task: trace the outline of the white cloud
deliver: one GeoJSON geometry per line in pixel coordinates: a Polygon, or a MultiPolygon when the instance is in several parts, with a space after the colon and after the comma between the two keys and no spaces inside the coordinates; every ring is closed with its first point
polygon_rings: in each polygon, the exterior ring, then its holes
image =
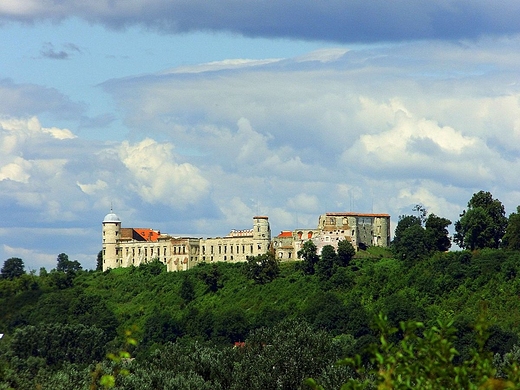
{"type": "Polygon", "coordinates": [[[107,189],[108,185],[105,181],[101,180],[98,179],[95,183],[91,184],[81,184],[80,182],[76,182],[76,183],[80,188],[83,192],[89,195],[92,195],[101,190],[107,189]]]}
{"type": "Polygon", "coordinates": [[[51,134],[54,138],[62,140],[65,139],[72,139],[77,137],[68,129],[61,129],[54,127],[50,128],[42,128],[42,131],[45,133],[51,134]]]}
{"type": "Polygon", "coordinates": [[[57,259],[57,254],[53,255],[41,252],[37,250],[27,248],[19,247],[14,247],[4,244],[3,247],[3,251],[5,256],[22,258],[26,267],[26,271],[33,270],[37,271],[40,267],[44,267],[48,269],[55,268],[57,259]]]}
{"type": "Polygon", "coordinates": [[[318,198],[314,195],[310,195],[302,193],[288,199],[287,204],[290,210],[306,213],[320,213],[321,206],[318,198]]]}
{"type": "Polygon", "coordinates": [[[13,162],[7,164],[0,167],[0,181],[5,180],[11,180],[23,183],[27,183],[31,175],[26,172],[31,168],[31,164],[27,161],[19,157],[15,157],[13,162]]]}
{"type": "Polygon", "coordinates": [[[198,168],[188,163],[179,164],[174,161],[172,151],[174,145],[167,143],[161,144],[148,138],[132,146],[129,142],[124,141],[118,149],[120,159],[130,172],[132,178],[128,186],[146,202],[166,204],[182,208],[195,203],[206,195],[210,184],[202,175],[198,168]]]}

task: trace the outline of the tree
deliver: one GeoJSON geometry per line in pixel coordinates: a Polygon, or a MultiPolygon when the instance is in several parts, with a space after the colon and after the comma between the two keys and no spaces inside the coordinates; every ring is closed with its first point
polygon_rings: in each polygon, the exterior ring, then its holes
{"type": "Polygon", "coordinates": [[[398,243],[393,245],[393,249],[396,257],[406,261],[409,265],[413,265],[414,262],[428,256],[431,252],[431,247],[428,235],[425,229],[419,225],[413,225],[404,231],[401,235],[398,243]]]}
{"type": "Polygon", "coordinates": [[[405,216],[400,216],[398,224],[396,228],[394,239],[392,243],[392,248],[396,257],[410,261],[414,261],[427,256],[436,251],[446,252],[451,246],[451,242],[447,228],[452,222],[445,218],[439,217],[432,213],[426,217],[427,213],[426,209],[420,205],[416,205],[413,210],[421,214],[418,216],[409,215],[405,216]]]}
{"type": "Polygon", "coordinates": [[[413,215],[406,215],[404,216],[400,216],[395,232],[393,241],[391,246],[395,256],[400,259],[416,260],[422,256],[427,255],[429,251],[425,233],[422,224],[421,218],[413,215]]]}
{"type": "Polygon", "coordinates": [[[222,283],[221,279],[222,275],[216,263],[209,266],[205,264],[198,265],[202,268],[202,270],[199,275],[199,277],[206,285],[209,291],[215,292],[222,287],[222,283]]]}
{"type": "Polygon", "coordinates": [[[190,277],[189,276],[185,276],[181,284],[179,294],[180,296],[183,300],[185,304],[187,304],[192,301],[196,297],[195,292],[194,285],[190,277]]]}
{"type": "Polygon", "coordinates": [[[447,227],[451,225],[451,221],[445,218],[439,217],[432,213],[427,218],[425,223],[425,227],[432,249],[437,251],[444,252],[450,249],[451,245],[451,241],[447,227]]]}
{"type": "MultiPolygon", "coordinates": [[[[343,359],[342,363],[351,366],[358,375],[353,376],[340,388],[345,389],[364,389],[368,388],[389,389],[512,389],[517,388],[520,378],[518,364],[507,359],[499,362],[503,377],[498,376],[492,355],[483,351],[481,347],[484,343],[485,326],[479,323],[475,326],[476,334],[476,345],[481,346],[473,350],[468,358],[460,362],[455,359],[459,353],[455,347],[456,330],[452,322],[439,321],[427,329],[422,322],[408,321],[400,323],[400,330],[403,334],[402,342],[396,343],[390,342],[392,335],[398,332],[398,328],[392,328],[381,314],[378,320],[378,325],[381,330],[380,344],[372,348],[372,365],[367,368],[359,357],[343,359]]],[[[323,390],[323,386],[313,379],[308,379],[305,383],[315,390],[323,390]]]]}
{"type": "Polygon", "coordinates": [[[270,282],[278,277],[279,273],[280,273],[279,262],[270,251],[264,254],[256,256],[248,256],[245,265],[245,272],[248,279],[254,280],[258,284],[264,284],[270,282]]]}
{"type": "Polygon", "coordinates": [[[334,247],[330,245],[325,245],[322,249],[321,257],[320,258],[316,265],[316,273],[318,277],[322,280],[328,280],[333,275],[334,271],[334,267],[337,262],[337,255],[334,247]]]}
{"type": "Polygon", "coordinates": [[[460,215],[460,220],[455,223],[455,231],[454,240],[461,248],[473,250],[487,248],[498,248],[505,233],[508,221],[505,215],[505,210],[503,204],[497,199],[493,199],[491,192],[480,191],[474,194],[468,203],[468,209],[463,211],[460,215]]]}
{"type": "Polygon", "coordinates": [[[310,240],[309,240],[304,243],[302,248],[297,252],[298,258],[302,258],[302,261],[298,267],[305,273],[303,274],[311,275],[315,273],[315,264],[319,261],[319,257],[317,254],[317,248],[315,244],[310,240]]]}
{"type": "Polygon", "coordinates": [[[103,269],[103,254],[101,250],[98,253],[96,263],[96,271],[102,271],[103,269]]]}
{"type": "Polygon", "coordinates": [[[392,246],[398,245],[405,230],[413,226],[422,226],[422,222],[420,218],[416,216],[410,215],[400,215],[399,218],[398,223],[395,230],[394,238],[392,242],[392,246]]]}
{"type": "Polygon", "coordinates": [[[80,270],[82,269],[82,267],[80,263],[76,260],[72,261],[70,261],[68,257],[69,256],[64,253],[62,253],[58,255],[57,260],[57,264],[56,271],[60,272],[71,273],[75,273],[80,270]]]}
{"type": "Polygon", "coordinates": [[[168,342],[174,342],[183,335],[181,324],[172,317],[169,313],[163,312],[151,314],[145,321],[143,335],[143,344],[149,346],[155,343],[160,344],[164,344],[168,342]]]}
{"type": "Polygon", "coordinates": [[[338,244],[337,255],[337,261],[339,266],[348,266],[350,263],[356,252],[355,248],[353,246],[349,241],[345,240],[341,240],[338,244]]]}
{"type": "Polygon", "coordinates": [[[24,265],[23,259],[18,258],[14,257],[6,260],[1,270],[2,279],[3,278],[11,280],[25,274],[24,265]]]}
{"type": "Polygon", "coordinates": [[[508,223],[505,234],[503,237],[502,246],[507,249],[514,250],[520,250],[520,206],[517,206],[517,212],[513,213],[509,216],[508,223]]]}
{"type": "MultiPolygon", "coordinates": [[[[262,328],[252,331],[246,341],[241,358],[235,365],[233,372],[233,385],[230,390],[245,389],[304,389],[302,381],[310,376],[320,377],[325,370],[333,367],[341,355],[342,351],[326,331],[314,329],[307,322],[300,320],[286,320],[270,328],[262,328]]],[[[340,388],[336,385],[329,388],[340,388]]]]}

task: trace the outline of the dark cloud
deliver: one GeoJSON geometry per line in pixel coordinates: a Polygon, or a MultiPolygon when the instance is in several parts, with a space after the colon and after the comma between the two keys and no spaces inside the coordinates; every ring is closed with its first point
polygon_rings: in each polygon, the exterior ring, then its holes
{"type": "MultiPolygon", "coordinates": [[[[499,4],[486,0],[461,0],[457,1],[435,0],[398,0],[394,1],[338,0],[323,2],[312,0],[281,0],[269,2],[252,0],[222,0],[218,1],[196,0],[142,0],[138,2],[115,2],[108,0],[87,3],[77,0],[57,3],[47,0],[26,7],[22,10],[0,6],[0,20],[15,20],[32,21],[44,19],[59,20],[71,17],[77,17],[115,29],[138,25],[168,33],[176,33],[194,31],[227,31],[254,37],[277,37],[344,42],[365,42],[428,39],[449,39],[474,38],[483,35],[512,34],[520,32],[520,3],[515,0],[505,0],[499,4]]],[[[46,53],[59,58],[67,54],[67,50],[55,52],[46,53]]]]}

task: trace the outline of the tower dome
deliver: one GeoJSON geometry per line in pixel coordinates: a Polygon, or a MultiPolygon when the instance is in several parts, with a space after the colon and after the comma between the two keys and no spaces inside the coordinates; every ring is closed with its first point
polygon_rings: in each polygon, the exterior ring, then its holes
{"type": "Polygon", "coordinates": [[[114,213],[112,211],[104,217],[103,223],[120,223],[121,221],[119,217],[114,213]]]}

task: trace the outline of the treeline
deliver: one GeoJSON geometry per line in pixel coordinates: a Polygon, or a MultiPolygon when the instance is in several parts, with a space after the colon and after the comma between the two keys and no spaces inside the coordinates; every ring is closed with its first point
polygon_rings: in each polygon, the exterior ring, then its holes
{"type": "MultiPolygon", "coordinates": [[[[506,217],[505,207],[498,199],[494,199],[490,192],[480,191],[472,196],[467,205],[467,209],[463,210],[458,221],[454,223],[455,233],[452,241],[461,248],[473,251],[487,248],[496,249],[520,250],[520,206],[517,207],[517,212],[506,217]]],[[[397,258],[412,262],[426,258],[439,251],[446,251],[451,248],[452,242],[448,229],[452,221],[434,214],[428,214],[427,210],[421,205],[416,205],[413,210],[417,215],[401,215],[399,219],[392,243],[393,253],[397,258]]]]}

